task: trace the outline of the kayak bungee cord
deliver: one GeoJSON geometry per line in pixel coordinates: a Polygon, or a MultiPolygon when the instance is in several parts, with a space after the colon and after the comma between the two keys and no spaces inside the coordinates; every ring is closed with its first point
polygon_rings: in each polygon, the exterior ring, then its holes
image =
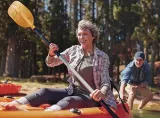
{"type": "MultiPolygon", "coordinates": [[[[26,28],[30,28],[42,39],[43,43],[47,46],[49,46],[50,43],[38,29],[33,25],[34,23],[34,19],[32,14],[29,10],[28,8],[18,1],[14,1],[10,6],[8,9],[8,13],[11,18],[19,25],[26,28]]],[[[68,69],[72,71],[72,72],[78,79],[86,88],[90,93],[94,90],[90,87],[90,86],[76,71],[68,62],[58,51],[55,51],[55,53],[62,62],[66,65],[68,69]]],[[[100,100],[101,105],[108,111],[113,118],[118,118],[118,117],[111,109],[103,100],[100,100]]]]}

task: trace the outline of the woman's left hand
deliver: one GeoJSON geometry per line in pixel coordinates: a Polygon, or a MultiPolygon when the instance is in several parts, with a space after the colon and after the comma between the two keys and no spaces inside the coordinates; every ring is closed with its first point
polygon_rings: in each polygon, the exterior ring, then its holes
{"type": "Polygon", "coordinates": [[[99,89],[95,89],[90,95],[90,97],[94,99],[96,101],[100,101],[104,96],[104,95],[99,89]]]}

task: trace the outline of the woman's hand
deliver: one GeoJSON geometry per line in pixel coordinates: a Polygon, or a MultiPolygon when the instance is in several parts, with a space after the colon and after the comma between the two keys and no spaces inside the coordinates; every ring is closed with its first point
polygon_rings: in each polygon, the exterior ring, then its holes
{"type": "Polygon", "coordinates": [[[56,44],[52,43],[50,43],[49,48],[49,52],[48,53],[50,57],[56,56],[55,55],[55,53],[54,52],[59,50],[58,46],[56,44]]]}
{"type": "Polygon", "coordinates": [[[100,101],[103,97],[104,98],[105,95],[98,89],[95,89],[90,95],[90,97],[96,101],[100,101]]]}

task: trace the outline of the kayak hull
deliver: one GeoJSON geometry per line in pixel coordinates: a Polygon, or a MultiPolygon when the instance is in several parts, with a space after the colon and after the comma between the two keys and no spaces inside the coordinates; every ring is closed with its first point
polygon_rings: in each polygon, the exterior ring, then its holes
{"type": "MultiPolygon", "coordinates": [[[[78,114],[74,113],[69,110],[63,110],[50,112],[46,112],[42,111],[44,109],[38,108],[40,109],[33,108],[29,110],[31,111],[1,111],[0,114],[0,118],[112,118],[111,116],[104,108],[100,107],[94,107],[90,108],[85,108],[79,109],[80,113],[78,114]]],[[[122,106],[123,105],[118,105],[118,109],[115,111],[114,111],[117,115],[120,118],[131,118],[131,114],[129,111],[129,114],[126,112],[124,110],[122,106]]]]}
{"type": "MultiPolygon", "coordinates": [[[[83,108],[77,110],[80,111],[75,113],[70,110],[72,109],[66,110],[55,111],[49,112],[44,112],[44,108],[47,107],[47,104],[45,104],[38,107],[31,107],[27,105],[22,105],[15,107],[18,108],[14,111],[12,111],[13,109],[8,110],[3,108],[1,105],[0,110],[0,118],[112,118],[112,117],[105,108],[101,107],[83,108]]],[[[124,109],[122,104],[117,104],[117,109],[112,109],[119,118],[132,118],[131,115],[131,111],[129,109],[128,104],[125,104],[126,108],[128,109],[129,113],[127,113],[124,109]]],[[[11,99],[7,98],[2,98],[1,97],[0,102],[8,102],[12,101],[11,99]]]]}

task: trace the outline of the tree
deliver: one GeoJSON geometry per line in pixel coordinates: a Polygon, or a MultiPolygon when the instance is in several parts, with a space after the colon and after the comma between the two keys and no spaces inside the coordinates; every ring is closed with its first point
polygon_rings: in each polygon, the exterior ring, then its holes
{"type": "MultiPolygon", "coordinates": [[[[158,40],[159,34],[158,36],[159,28],[159,18],[157,13],[156,12],[155,7],[152,0],[140,0],[139,4],[137,4],[138,10],[136,9],[133,10],[138,13],[139,13],[140,17],[140,22],[138,26],[136,27],[135,28],[134,32],[132,36],[132,39],[136,39],[136,38],[143,41],[145,48],[146,49],[148,49],[149,45],[152,44],[151,55],[151,60],[150,58],[151,63],[152,73],[152,78],[154,75],[154,64],[156,55],[156,51],[155,53],[157,47],[156,46],[158,40]]],[[[145,50],[145,51],[147,54],[146,56],[148,57],[148,50],[145,50]]],[[[154,82],[150,83],[150,84],[154,84],[152,83],[154,82]]],[[[146,59],[148,60],[148,58],[146,59]]]]}

